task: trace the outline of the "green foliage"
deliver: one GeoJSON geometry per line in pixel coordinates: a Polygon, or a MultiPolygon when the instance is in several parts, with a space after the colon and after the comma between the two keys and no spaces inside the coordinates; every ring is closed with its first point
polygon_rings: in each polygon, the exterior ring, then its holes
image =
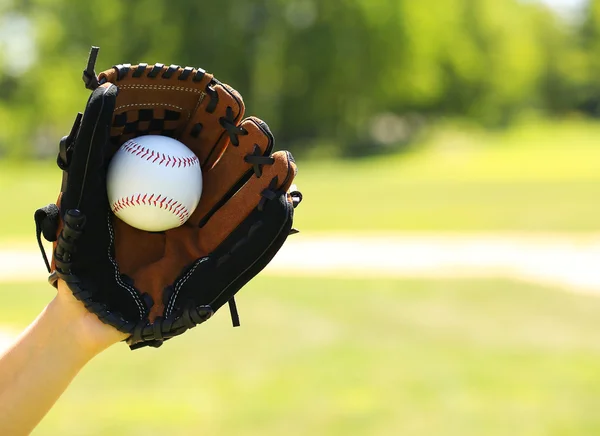
{"type": "Polygon", "coordinates": [[[300,154],[327,142],[347,154],[362,155],[403,144],[419,131],[424,119],[441,116],[466,117],[490,126],[507,125],[525,109],[562,114],[579,106],[588,96],[587,91],[600,89],[597,73],[599,35],[598,1],[592,2],[579,36],[568,24],[537,3],[514,0],[327,0],[236,0],[216,2],[145,0],[133,1],[107,0],[101,5],[78,0],[30,0],[26,2],[0,1],[0,154],[21,157],[54,153],[54,143],[68,131],[75,113],[82,109],[88,94],[79,81],[90,45],[101,45],[98,71],[123,62],[158,62],[202,66],[236,88],[245,96],[249,112],[258,114],[270,123],[280,143],[300,154]]]}
{"type": "MultiPolygon", "coordinates": [[[[226,309],[209,322],[165,343],[161,349],[131,351],[121,343],[98,356],[82,371],[33,435],[193,435],[197,434],[371,436],[406,435],[478,436],[521,435],[591,435],[600,433],[600,415],[596,412],[600,391],[598,338],[600,299],[506,280],[415,280],[290,277],[257,277],[238,296],[243,325],[233,330],[226,309]]],[[[55,290],[44,284],[2,283],[5,292],[0,318],[18,330],[30,322],[52,297],[55,290]]]]}

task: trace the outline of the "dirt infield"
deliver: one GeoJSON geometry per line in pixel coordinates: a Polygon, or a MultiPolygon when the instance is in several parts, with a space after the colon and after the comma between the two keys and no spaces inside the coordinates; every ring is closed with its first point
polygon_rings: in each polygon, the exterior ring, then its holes
{"type": "MultiPolygon", "coordinates": [[[[561,287],[568,291],[600,294],[600,235],[539,235],[507,233],[503,234],[423,234],[361,235],[302,234],[291,237],[283,248],[263,273],[274,275],[339,275],[360,277],[377,276],[417,278],[472,277],[504,277],[561,287]]],[[[47,274],[40,253],[22,245],[0,246],[0,282],[46,280],[47,274]]],[[[12,343],[17,333],[0,329],[0,351],[12,343]]]]}
{"type": "MultiPolygon", "coordinates": [[[[559,286],[571,291],[600,293],[600,234],[520,234],[516,233],[488,234],[483,233],[461,234],[383,234],[357,235],[301,234],[290,237],[284,247],[266,269],[264,274],[289,275],[320,275],[422,277],[505,277],[559,286]]],[[[0,281],[45,280],[47,276],[43,262],[39,253],[23,246],[0,246],[0,281]]]]}

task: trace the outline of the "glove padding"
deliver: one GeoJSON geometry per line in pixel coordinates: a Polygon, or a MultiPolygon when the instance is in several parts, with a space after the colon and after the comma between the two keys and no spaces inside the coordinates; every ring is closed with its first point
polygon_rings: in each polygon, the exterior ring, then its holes
{"type": "Polygon", "coordinates": [[[267,265],[291,233],[294,208],[301,200],[301,194],[289,191],[297,170],[291,154],[286,151],[272,153],[274,138],[266,123],[255,117],[243,118],[245,104],[237,92],[201,69],[158,64],[120,65],[94,76],[92,60],[84,74],[88,87],[94,88],[82,118],[78,117],[72,133],[62,140],[58,163],[65,172],[57,210],[51,206],[36,211],[37,230],[54,243],[50,283],[63,279],[75,296],[104,322],[130,335],[127,341],[132,349],[146,345],[160,346],[163,341],[205,321],[226,302],[230,303],[234,325],[238,324],[233,296],[267,265]],[[106,174],[109,161],[119,147],[129,139],[146,134],[169,136],[181,141],[199,157],[203,174],[203,190],[199,205],[184,225],[165,232],[152,233],[133,228],[116,217],[109,208],[106,187],[106,174]]]}

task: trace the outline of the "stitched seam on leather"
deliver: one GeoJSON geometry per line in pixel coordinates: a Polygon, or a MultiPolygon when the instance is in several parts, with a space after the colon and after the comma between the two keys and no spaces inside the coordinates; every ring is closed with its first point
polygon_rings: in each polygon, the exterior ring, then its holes
{"type": "Polygon", "coordinates": [[[157,90],[161,90],[178,91],[198,93],[203,93],[202,89],[191,88],[178,86],[158,85],[151,85],[133,84],[128,85],[120,85],[119,88],[124,89],[134,89],[157,90]]]}
{"type": "Polygon", "coordinates": [[[203,91],[202,91],[194,108],[190,113],[190,114],[187,119],[189,123],[190,118],[191,120],[192,114],[195,114],[200,106],[204,100],[207,94],[203,91]]]}
{"type": "Polygon", "coordinates": [[[120,198],[111,204],[111,209],[115,214],[127,208],[141,205],[154,206],[172,213],[177,216],[182,224],[188,219],[190,214],[188,209],[181,203],[173,199],[166,196],[146,193],[147,194],[135,194],[120,198]]]}
{"type": "Polygon", "coordinates": [[[175,108],[181,111],[185,110],[181,107],[168,103],[160,103],[156,102],[158,103],[135,103],[124,105],[119,106],[114,109],[114,111],[117,111],[124,108],[140,106],[163,106],[175,108]]]}
{"type": "Polygon", "coordinates": [[[137,306],[140,314],[140,319],[144,319],[144,313],[145,311],[143,305],[138,296],[134,288],[126,284],[122,281],[116,261],[111,255],[111,248],[113,247],[115,238],[113,228],[111,224],[111,218],[109,213],[108,219],[107,219],[110,237],[110,242],[108,248],[108,257],[110,261],[113,265],[115,274],[115,279],[118,285],[129,292],[137,306]]]}
{"type": "Polygon", "coordinates": [[[156,164],[160,166],[173,167],[177,166],[178,167],[199,166],[199,160],[197,156],[187,157],[183,158],[175,156],[167,155],[163,153],[159,153],[149,149],[139,144],[132,140],[128,140],[124,145],[122,149],[127,152],[140,158],[156,164]]]}
{"type": "Polygon", "coordinates": [[[194,265],[186,274],[175,286],[175,291],[173,295],[170,300],[165,313],[165,317],[169,316],[171,311],[174,309],[175,301],[177,300],[178,294],[183,286],[191,276],[199,265],[205,261],[209,259],[209,257],[205,257],[196,261],[194,265]]]}

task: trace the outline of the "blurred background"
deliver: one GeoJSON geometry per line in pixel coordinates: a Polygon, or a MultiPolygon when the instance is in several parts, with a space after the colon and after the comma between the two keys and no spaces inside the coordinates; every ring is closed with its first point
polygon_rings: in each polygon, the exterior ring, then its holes
{"type": "Polygon", "coordinates": [[[238,295],[242,327],[234,330],[226,313],[155,350],[129,351],[125,345],[114,346],[87,366],[34,433],[38,435],[192,435],[209,433],[227,435],[591,435],[600,433],[600,223],[600,0],[236,0],[216,2],[150,0],[89,2],[70,0],[0,0],[0,194],[5,203],[0,218],[0,337],[6,342],[27,325],[53,296],[35,240],[33,210],[55,200],[62,177],[54,162],[59,139],[70,130],[75,114],[83,109],[89,93],[80,80],[91,44],[101,46],[96,72],[120,63],[158,62],[202,67],[241,92],[249,113],[265,119],[275,133],[277,149],[292,149],[300,169],[297,182],[306,199],[296,211],[295,225],[302,232],[292,237],[272,264],[238,295]]]}

